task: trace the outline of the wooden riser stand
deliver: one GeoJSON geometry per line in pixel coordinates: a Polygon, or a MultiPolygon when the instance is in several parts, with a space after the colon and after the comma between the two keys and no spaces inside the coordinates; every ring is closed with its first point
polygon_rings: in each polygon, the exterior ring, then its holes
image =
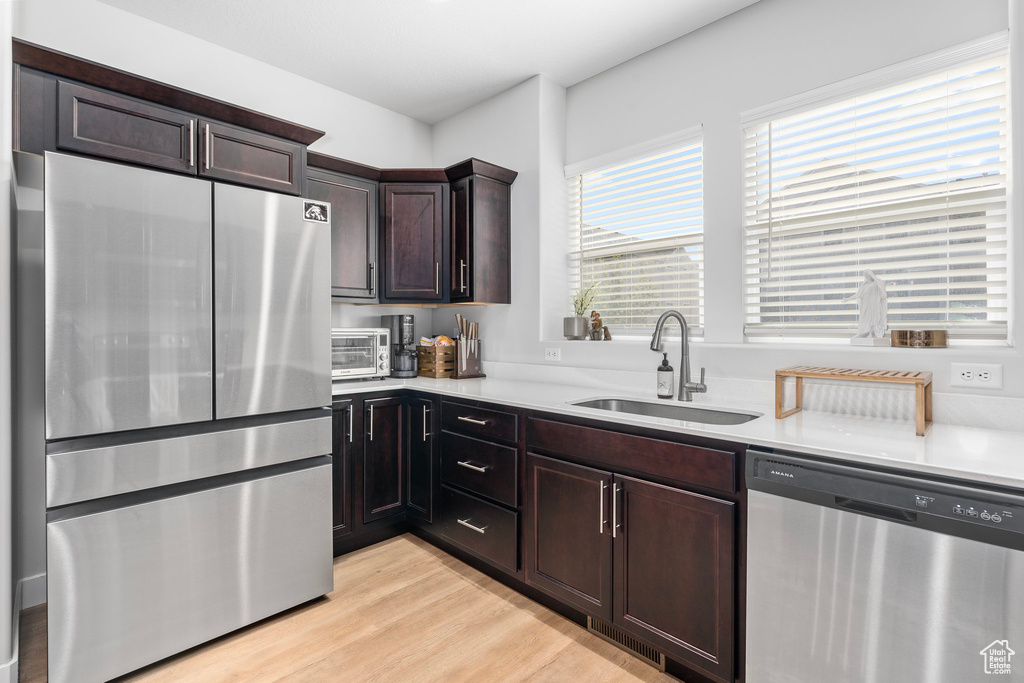
{"type": "Polygon", "coordinates": [[[776,419],[782,419],[802,410],[803,379],[846,380],[872,382],[879,382],[915,385],[915,423],[917,436],[924,436],[932,421],[932,376],[931,372],[873,370],[832,368],[809,366],[793,366],[776,371],[776,419]],[[796,382],[795,407],[785,410],[783,400],[784,381],[788,377],[794,377],[796,382]]]}

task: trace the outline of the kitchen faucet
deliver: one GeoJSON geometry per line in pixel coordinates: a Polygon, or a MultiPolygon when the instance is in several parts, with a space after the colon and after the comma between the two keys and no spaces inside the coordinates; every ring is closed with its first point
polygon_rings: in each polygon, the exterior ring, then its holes
{"type": "Polygon", "coordinates": [[[690,381],[688,327],[685,319],[677,310],[668,310],[660,316],[656,324],[650,347],[652,351],[661,353],[663,349],[662,334],[664,325],[669,318],[674,318],[678,320],[682,329],[682,348],[680,366],[680,377],[678,397],[678,401],[692,401],[692,393],[704,393],[708,390],[704,382],[705,376],[705,368],[701,367],[700,381],[696,383],[690,381]]]}

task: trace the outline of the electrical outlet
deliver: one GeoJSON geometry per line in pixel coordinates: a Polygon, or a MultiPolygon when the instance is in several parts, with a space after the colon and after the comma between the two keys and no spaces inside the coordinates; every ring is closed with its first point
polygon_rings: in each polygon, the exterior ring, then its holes
{"type": "Polygon", "coordinates": [[[546,348],[544,355],[544,360],[551,362],[561,362],[561,348],[546,348]]]}
{"type": "Polygon", "coordinates": [[[982,389],[1003,389],[1002,364],[951,363],[950,370],[950,385],[954,387],[966,387],[982,389]]]}

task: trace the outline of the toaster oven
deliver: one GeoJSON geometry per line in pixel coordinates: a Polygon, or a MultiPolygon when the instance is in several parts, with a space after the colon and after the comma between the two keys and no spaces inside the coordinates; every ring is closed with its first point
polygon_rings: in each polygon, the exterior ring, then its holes
{"type": "Polygon", "coordinates": [[[332,332],[332,376],[333,380],[365,378],[384,378],[390,376],[390,331],[386,328],[334,328],[332,332]]]}

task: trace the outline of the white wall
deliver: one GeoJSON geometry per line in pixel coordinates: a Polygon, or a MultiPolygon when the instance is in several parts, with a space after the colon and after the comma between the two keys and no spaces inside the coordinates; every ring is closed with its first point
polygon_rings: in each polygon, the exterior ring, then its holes
{"type": "Polygon", "coordinates": [[[328,134],[310,146],[312,150],[380,167],[417,167],[429,165],[431,158],[429,125],[183,33],[94,0],[33,0],[25,3],[15,35],[19,38],[324,131],[328,134]]]}
{"type": "MultiPolygon", "coordinates": [[[[741,295],[742,197],[740,114],[749,109],[887,65],[1008,29],[1007,0],[859,0],[855,2],[822,2],[811,0],[765,0],[567,89],[565,164],[570,164],[703,124],[705,153],[706,341],[694,345],[694,364],[706,366],[709,377],[770,379],[773,369],[799,363],[877,368],[933,370],[938,391],[947,391],[950,361],[998,362],[1004,365],[1006,388],[999,395],[1024,397],[1024,359],[1017,348],[950,349],[924,352],[899,349],[854,350],[847,346],[743,344],[741,295]]],[[[564,366],[654,371],[657,359],[644,342],[556,342],[557,334],[544,333],[549,342],[522,343],[495,360],[541,364],[543,347],[561,346],[564,366]]],[[[544,319],[531,322],[550,328],[553,307],[569,312],[564,288],[544,290],[544,319]]],[[[530,281],[561,265],[552,261],[539,265],[523,260],[515,264],[517,279],[530,281]]],[[[563,246],[565,228],[542,234],[542,251],[563,246]]],[[[1020,247],[1021,219],[1013,221],[1018,244],[1017,265],[1023,264],[1020,247]]],[[[1017,320],[1024,322],[1024,309],[1018,296],[1014,311],[1017,320]]],[[[1014,290],[1020,292],[1024,283],[1017,267],[1014,290]]],[[[1018,130],[1023,129],[1020,105],[1014,111],[1018,130]]],[[[440,151],[435,135],[435,158],[440,151]]],[[[1022,135],[1015,135],[1018,151],[1022,135]]]]}
{"type": "Polygon", "coordinates": [[[562,179],[565,109],[565,90],[545,76],[538,75],[484,102],[436,124],[434,128],[434,166],[444,167],[473,156],[515,170],[519,174],[511,189],[512,243],[512,304],[436,309],[434,316],[434,332],[452,334],[456,311],[479,323],[484,358],[492,360],[518,359],[523,345],[534,351],[539,338],[538,325],[555,317],[538,315],[542,290],[552,287],[565,287],[565,276],[559,268],[539,268],[538,264],[554,259],[557,263],[564,263],[565,248],[545,253],[540,248],[542,233],[564,233],[565,219],[564,183],[562,179]]]}

